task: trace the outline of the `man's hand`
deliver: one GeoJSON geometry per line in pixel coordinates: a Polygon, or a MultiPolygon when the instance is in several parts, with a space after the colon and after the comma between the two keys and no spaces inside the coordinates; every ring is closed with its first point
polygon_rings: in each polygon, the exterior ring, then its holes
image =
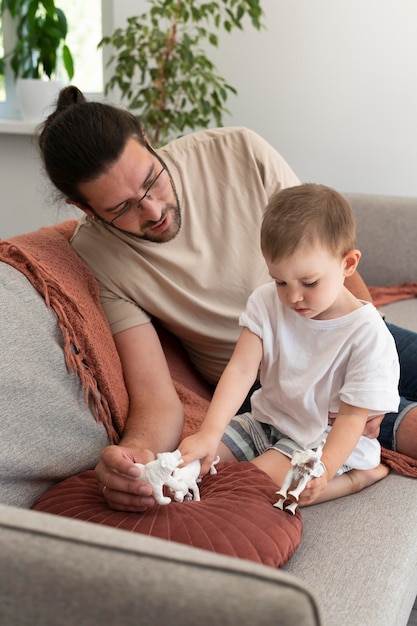
{"type": "Polygon", "coordinates": [[[156,452],[174,450],[178,444],[183,426],[183,408],[171,378],[170,371],[158,336],[151,322],[130,328],[115,334],[114,339],[121,360],[125,382],[129,397],[129,414],[124,425],[123,436],[120,444],[107,447],[103,450],[100,461],[95,468],[100,487],[108,504],[112,509],[133,512],[143,512],[155,504],[150,484],[138,479],[141,470],[133,464],[138,463],[145,464],[155,459],[156,452]]]}
{"type": "Polygon", "coordinates": [[[100,488],[110,508],[117,510],[132,512],[143,512],[155,504],[155,500],[152,496],[152,486],[148,483],[138,480],[140,469],[133,464],[137,462],[145,464],[154,459],[154,454],[149,450],[144,449],[136,450],[121,446],[113,445],[105,448],[102,453],[101,458],[95,469],[100,488]]]}

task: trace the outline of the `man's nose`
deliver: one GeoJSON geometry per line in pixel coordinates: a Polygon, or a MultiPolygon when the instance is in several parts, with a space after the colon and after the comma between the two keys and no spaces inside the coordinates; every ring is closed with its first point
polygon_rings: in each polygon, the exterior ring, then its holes
{"type": "Polygon", "coordinates": [[[162,212],[162,204],[159,200],[154,199],[150,196],[145,196],[142,200],[140,204],[142,218],[147,221],[152,221],[157,222],[161,218],[162,212]]]}

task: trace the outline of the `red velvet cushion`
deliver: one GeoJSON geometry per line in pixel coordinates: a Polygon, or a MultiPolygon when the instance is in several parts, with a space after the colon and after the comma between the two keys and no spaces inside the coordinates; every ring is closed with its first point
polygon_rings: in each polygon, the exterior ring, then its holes
{"type": "MultiPolygon", "coordinates": [[[[120,528],[181,543],[227,555],[246,559],[278,568],[286,563],[296,550],[301,540],[302,524],[300,512],[293,516],[274,508],[276,486],[268,476],[249,462],[217,465],[218,474],[205,477],[200,485],[201,501],[173,502],[164,506],[155,506],[143,513],[118,512],[109,508],[97,485],[95,473],[91,470],[70,478],[56,485],[43,495],[34,507],[36,510],[120,528]]],[[[198,375],[177,339],[162,329],[158,330],[177,392],[184,406],[185,414],[183,437],[197,430],[206,412],[213,389],[198,375]]]]}
{"type": "Polygon", "coordinates": [[[217,466],[218,474],[205,477],[200,485],[201,502],[187,501],[154,507],[143,513],[138,514],[114,511],[109,508],[98,488],[94,471],[88,471],[68,479],[53,487],[39,500],[34,509],[162,538],[230,556],[242,558],[279,568],[290,559],[300,543],[302,531],[302,522],[299,510],[294,517],[272,506],[276,499],[276,486],[268,476],[249,462],[235,463],[221,463],[217,466]]]}

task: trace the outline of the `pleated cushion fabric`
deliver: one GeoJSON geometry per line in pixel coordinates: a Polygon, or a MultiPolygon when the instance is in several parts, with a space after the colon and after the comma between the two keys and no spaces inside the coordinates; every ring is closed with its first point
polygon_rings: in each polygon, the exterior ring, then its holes
{"type": "Polygon", "coordinates": [[[291,557],[300,543],[302,532],[302,519],[298,510],[295,517],[272,506],[276,499],[275,493],[277,488],[269,476],[249,462],[234,463],[219,463],[217,475],[206,475],[200,485],[201,501],[172,502],[167,505],[157,505],[142,513],[121,512],[110,509],[99,490],[94,471],[90,470],[59,483],[42,496],[33,508],[37,510],[149,535],[226,555],[245,559],[277,568],[285,564],[291,557]]]}

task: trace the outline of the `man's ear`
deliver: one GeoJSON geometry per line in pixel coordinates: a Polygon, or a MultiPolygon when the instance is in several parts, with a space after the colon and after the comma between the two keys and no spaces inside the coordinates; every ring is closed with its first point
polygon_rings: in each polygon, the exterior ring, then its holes
{"type": "Polygon", "coordinates": [[[68,198],[67,197],[66,202],[66,203],[72,206],[75,206],[85,213],[90,217],[94,218],[95,214],[85,205],[81,203],[72,200],[68,198]]]}
{"type": "Polygon", "coordinates": [[[343,260],[344,277],[350,276],[356,271],[359,261],[361,257],[361,252],[357,249],[351,249],[346,253],[343,260]]]}
{"type": "Polygon", "coordinates": [[[143,133],[142,137],[145,144],[152,150],[153,150],[153,147],[151,143],[145,133],[143,131],[143,133]]]}

